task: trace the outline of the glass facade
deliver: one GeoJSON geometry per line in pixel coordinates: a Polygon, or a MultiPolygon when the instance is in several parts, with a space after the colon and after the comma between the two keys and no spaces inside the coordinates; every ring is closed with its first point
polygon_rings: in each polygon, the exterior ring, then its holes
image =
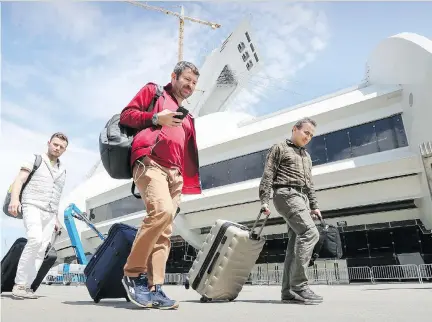
{"type": "MultiPolygon", "coordinates": [[[[403,125],[401,115],[399,114],[384,119],[378,120],[353,127],[317,136],[313,138],[306,148],[310,154],[314,166],[332,162],[375,153],[407,146],[408,144],[403,125]]],[[[207,189],[252,179],[261,178],[268,150],[263,150],[254,153],[204,166],[200,168],[200,172],[203,189],[207,189]]]]}
{"type": "MultiPolygon", "coordinates": [[[[408,145],[401,115],[397,114],[393,116],[314,137],[306,148],[310,154],[314,166],[320,165],[332,162],[371,154],[403,147],[408,145]]],[[[258,178],[262,176],[268,149],[200,167],[201,184],[204,190],[258,178]]],[[[144,209],[143,201],[130,196],[90,210],[96,215],[94,221],[98,222],[140,211],[144,209]]]]}
{"type": "Polygon", "coordinates": [[[95,217],[92,221],[97,223],[119,217],[134,213],[145,209],[143,201],[134,197],[135,196],[131,195],[130,196],[120,199],[98,207],[96,207],[90,210],[90,214],[94,214],[95,217]]]}
{"type": "Polygon", "coordinates": [[[307,148],[311,156],[314,165],[318,165],[341,160],[371,154],[403,147],[408,145],[407,139],[402,121],[401,114],[383,119],[370,122],[346,129],[344,129],[319,136],[313,138],[307,148]]]}

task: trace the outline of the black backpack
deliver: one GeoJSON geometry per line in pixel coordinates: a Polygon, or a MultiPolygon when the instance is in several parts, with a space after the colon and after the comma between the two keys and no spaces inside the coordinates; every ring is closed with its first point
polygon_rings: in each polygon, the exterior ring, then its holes
{"type": "Polygon", "coordinates": [[[312,257],[310,261],[309,266],[313,265],[317,258],[336,259],[340,259],[343,255],[342,245],[341,240],[340,234],[338,228],[333,225],[328,224],[323,220],[321,220],[321,223],[316,225],[320,235],[319,241],[317,243],[314,247],[312,257]]]}
{"type": "MultiPolygon", "coordinates": [[[[130,165],[130,157],[132,141],[134,137],[139,131],[120,124],[120,114],[115,114],[107,123],[102,131],[101,131],[99,139],[99,147],[102,164],[110,176],[115,179],[128,179],[132,178],[132,171],[130,165]]],[[[148,112],[152,111],[156,102],[163,93],[163,87],[157,84],[156,89],[156,93],[151,102],[147,110],[148,112]]],[[[134,193],[134,184],[132,187],[132,193],[137,197],[134,193]]]]}
{"type": "MultiPolygon", "coordinates": [[[[32,177],[35,172],[40,166],[42,162],[42,158],[41,155],[35,155],[35,159],[32,170],[28,176],[28,177],[26,181],[22,186],[19,196],[19,200],[21,204],[22,201],[22,195],[25,188],[30,181],[32,177]]],[[[11,185],[8,191],[4,200],[3,208],[3,212],[8,216],[13,217],[11,218],[23,219],[22,215],[23,215],[21,211],[19,211],[16,217],[9,213],[8,208],[11,201],[11,191],[12,185],[11,185]]]]}

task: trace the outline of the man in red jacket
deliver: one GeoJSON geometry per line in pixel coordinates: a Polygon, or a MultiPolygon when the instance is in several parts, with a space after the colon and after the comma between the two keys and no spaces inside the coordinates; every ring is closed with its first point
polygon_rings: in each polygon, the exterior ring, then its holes
{"type": "Polygon", "coordinates": [[[201,188],[199,174],[198,152],[195,137],[194,119],[189,113],[183,118],[184,114],[176,111],[181,107],[184,100],[191,96],[194,91],[199,75],[199,71],[192,63],[181,61],[175,67],[171,77],[171,82],[164,87],[163,95],[158,98],[151,113],[146,111],[156,93],[156,84],[149,83],[143,87],[121,113],[120,124],[140,130],[133,140],[131,152],[131,164],[134,182],[142,197],[147,213],[139,230],[124,268],[124,276],[122,281],[131,302],[141,307],[164,309],[174,309],[178,308],[178,303],[166,296],[161,287],[164,282],[166,263],[170,250],[170,239],[172,232],[172,224],[180,202],[181,194],[201,194],[201,188]]]}

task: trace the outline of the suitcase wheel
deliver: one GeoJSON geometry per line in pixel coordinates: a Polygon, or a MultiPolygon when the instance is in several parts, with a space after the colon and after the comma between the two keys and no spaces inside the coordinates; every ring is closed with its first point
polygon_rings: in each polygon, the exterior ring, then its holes
{"type": "Polygon", "coordinates": [[[235,300],[236,298],[237,297],[229,299],[230,302],[235,300]]]}
{"type": "Polygon", "coordinates": [[[125,298],[127,302],[130,302],[130,299],[126,296],[125,298]]]}
{"type": "Polygon", "coordinates": [[[99,303],[100,301],[100,299],[99,298],[95,298],[94,301],[95,303],[99,303]]]}
{"type": "Polygon", "coordinates": [[[200,302],[203,303],[210,302],[213,300],[206,297],[207,296],[203,296],[200,298],[200,302]]]}
{"type": "Polygon", "coordinates": [[[190,287],[189,279],[187,278],[186,278],[184,286],[185,286],[185,289],[189,289],[190,287]]]}

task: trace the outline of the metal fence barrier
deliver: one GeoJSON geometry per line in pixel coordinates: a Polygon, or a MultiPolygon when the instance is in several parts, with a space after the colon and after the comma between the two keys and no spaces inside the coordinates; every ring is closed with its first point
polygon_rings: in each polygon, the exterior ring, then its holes
{"type": "Polygon", "coordinates": [[[420,276],[423,281],[432,281],[432,264],[421,264],[423,265],[419,265],[419,270],[420,276]]]}
{"type": "MultiPolygon", "coordinates": [[[[427,282],[432,282],[432,264],[423,264],[421,265],[394,265],[365,267],[345,267],[341,268],[333,267],[320,268],[314,267],[308,267],[307,274],[310,284],[324,284],[328,285],[341,284],[346,284],[362,282],[378,283],[391,282],[416,281],[420,283],[427,282]]],[[[281,285],[283,277],[283,267],[275,269],[259,269],[251,272],[246,283],[250,285],[281,285]]],[[[60,273],[57,275],[47,275],[45,279],[45,284],[81,285],[85,284],[86,278],[84,274],[70,273],[60,273]]],[[[175,285],[184,285],[188,276],[186,273],[166,273],[164,284],[175,285]]]]}
{"type": "Polygon", "coordinates": [[[389,280],[393,281],[412,280],[417,280],[422,284],[422,277],[420,273],[419,265],[410,265],[399,265],[377,266],[373,266],[372,271],[373,277],[375,281],[385,280],[389,281],[389,280]]]}
{"type": "Polygon", "coordinates": [[[177,273],[169,273],[165,275],[164,285],[165,284],[181,285],[185,284],[187,274],[177,273]]]}
{"type": "MultiPolygon", "coordinates": [[[[421,265],[391,265],[385,266],[336,268],[330,267],[323,268],[309,267],[307,273],[310,284],[318,284],[335,285],[365,282],[374,284],[388,282],[416,281],[420,283],[427,281],[432,283],[432,264],[423,264],[421,265]]],[[[252,285],[281,285],[283,277],[283,269],[272,269],[268,270],[262,269],[251,271],[246,284],[252,285]]],[[[165,283],[169,284],[180,285],[184,283],[188,274],[178,274],[167,273],[165,279],[165,283]]]]}
{"type": "Polygon", "coordinates": [[[348,277],[349,281],[358,282],[366,282],[370,281],[371,283],[375,283],[375,281],[373,277],[372,271],[370,267],[350,267],[347,269],[348,273],[348,277]]]}
{"type": "Polygon", "coordinates": [[[84,274],[80,273],[59,273],[55,275],[53,274],[49,274],[45,277],[44,282],[45,284],[49,285],[53,284],[74,285],[84,285],[86,281],[86,278],[84,274]]]}

